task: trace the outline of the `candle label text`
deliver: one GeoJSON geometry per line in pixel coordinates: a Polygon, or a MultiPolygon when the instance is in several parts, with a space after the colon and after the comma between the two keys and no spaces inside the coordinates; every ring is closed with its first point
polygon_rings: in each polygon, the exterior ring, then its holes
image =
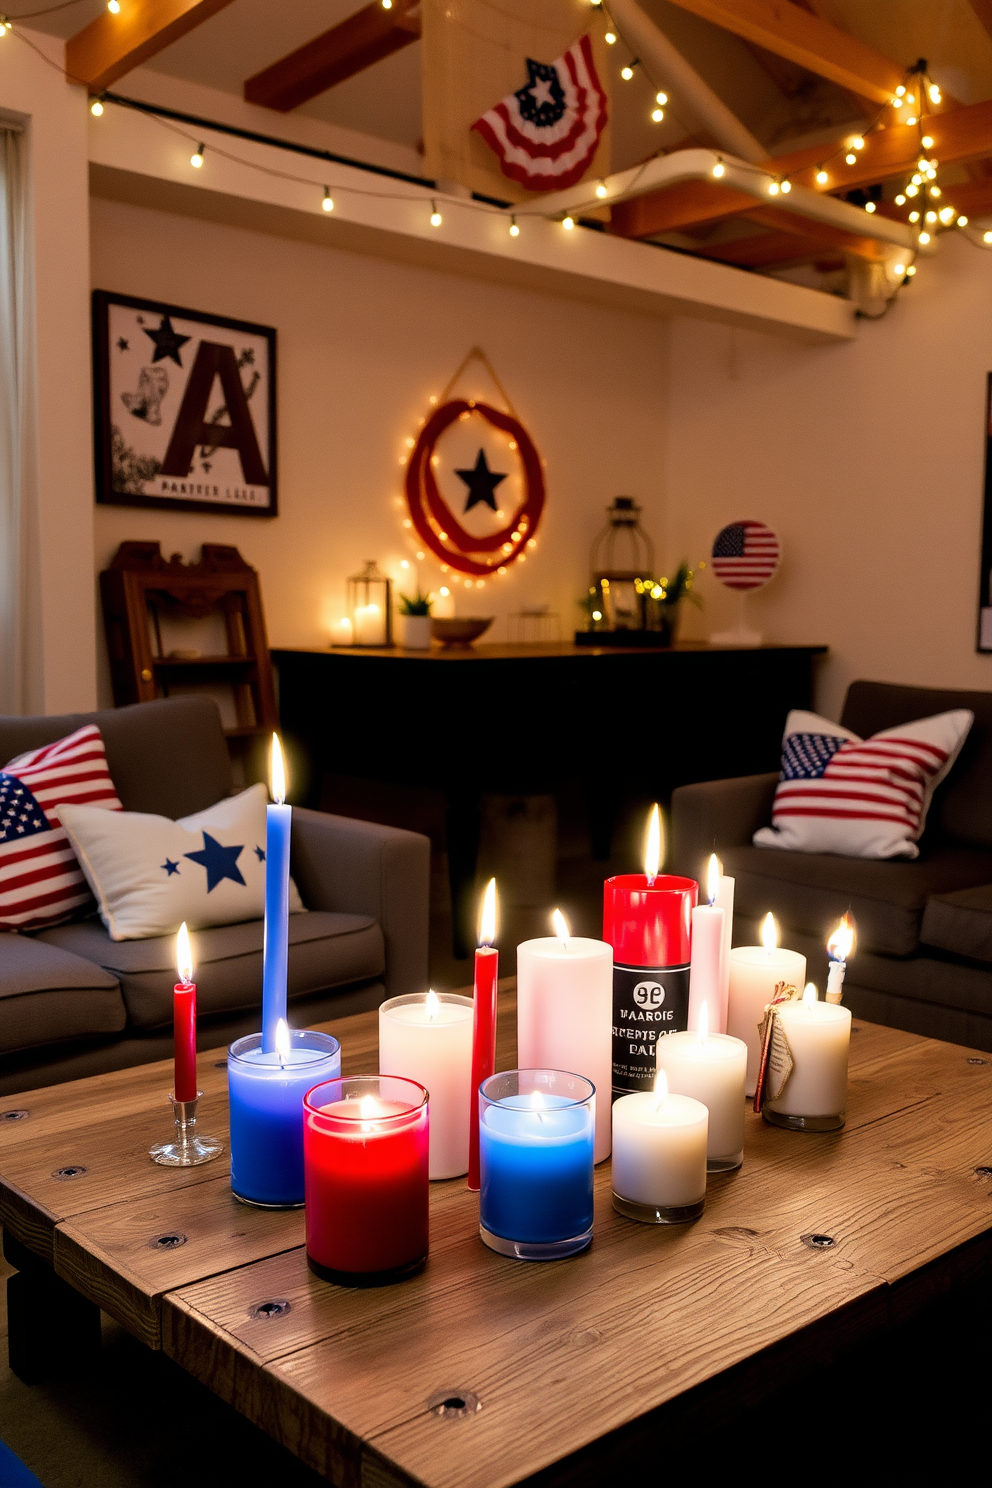
{"type": "Polygon", "coordinates": [[[688,1024],[689,966],[656,968],[613,965],[613,1089],[615,1093],[651,1091],[656,1075],[656,1048],[658,1039],[668,1034],[686,1030],[688,1024]]]}

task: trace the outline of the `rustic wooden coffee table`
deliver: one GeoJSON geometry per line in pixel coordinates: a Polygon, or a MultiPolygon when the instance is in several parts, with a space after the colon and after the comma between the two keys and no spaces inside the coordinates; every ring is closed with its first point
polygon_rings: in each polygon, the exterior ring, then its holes
{"type": "MultiPolygon", "coordinates": [[[[345,1290],[317,1280],[305,1267],[303,1215],[250,1209],[232,1199],[224,1161],[186,1171],[156,1167],[146,1151],[168,1129],[170,1065],[161,1063],[0,1099],[0,1211],[8,1257],[24,1268],[13,1281],[11,1348],[28,1358],[38,1319],[28,1302],[45,1291],[101,1307],[152,1348],[159,1348],[329,1479],[341,1485],[505,1488],[540,1472],[541,1485],[598,1483],[605,1475],[644,1467],[668,1423],[716,1419],[729,1405],[768,1392],[769,1381],[910,1316],[934,1295],[986,1272],[992,1255],[992,1056],[855,1021],[847,1128],[837,1135],[793,1134],[749,1116],[743,1169],[711,1180],[704,1217],[686,1227],[653,1228],[622,1219],[611,1208],[609,1163],[597,1169],[595,1243],[579,1258],[547,1264],[523,1264],[493,1254],[477,1237],[477,1199],[460,1180],[432,1185],[431,1257],[423,1275],[401,1285],[374,1291],[345,1290]]],[[[341,1039],[345,1074],[377,1068],[377,1015],[369,1013],[327,1024],[341,1039]]],[[[200,1058],[203,1128],[227,1135],[223,1050],[200,1058]]],[[[513,1068],[516,1037],[512,986],[503,984],[498,1067],[513,1068]]]]}

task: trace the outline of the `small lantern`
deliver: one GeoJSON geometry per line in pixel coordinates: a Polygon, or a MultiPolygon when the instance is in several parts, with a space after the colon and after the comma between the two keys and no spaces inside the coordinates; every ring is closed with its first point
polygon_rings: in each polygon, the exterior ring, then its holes
{"type": "Polygon", "coordinates": [[[368,560],[362,573],[347,580],[347,606],[352,625],[353,645],[360,647],[385,647],[391,645],[391,581],[380,573],[375,562],[368,560]]]}
{"type": "Polygon", "coordinates": [[[655,584],[653,544],[639,524],[640,509],[631,497],[618,496],[607,510],[608,522],[594,540],[591,557],[593,596],[602,619],[595,623],[595,628],[607,630],[645,630],[649,628],[648,599],[655,584]]]}

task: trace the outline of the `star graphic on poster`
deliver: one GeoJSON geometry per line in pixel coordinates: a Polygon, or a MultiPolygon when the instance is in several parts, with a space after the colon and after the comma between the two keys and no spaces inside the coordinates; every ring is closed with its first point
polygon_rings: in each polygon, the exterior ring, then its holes
{"type": "Polygon", "coordinates": [[[497,508],[495,489],[506,477],[506,473],[492,472],[488,465],[485,451],[480,448],[474,467],[470,469],[457,469],[456,473],[469,489],[469,494],[464,509],[466,513],[479,503],[485,503],[495,512],[497,508]]]}
{"type": "Polygon", "coordinates": [[[266,858],[266,854],[264,850],[257,846],[254,849],[254,850],[259,862],[264,862],[266,858]]]}
{"type": "Polygon", "coordinates": [[[118,338],[116,345],[121,352],[125,351],[129,349],[129,341],[122,336],[118,338]]]}
{"type": "Polygon", "coordinates": [[[179,875],[179,866],[178,861],[171,861],[167,856],[165,863],[159,867],[166,872],[168,876],[179,875]]]}
{"type": "Polygon", "coordinates": [[[175,330],[168,315],[163,315],[157,331],[144,328],[144,333],[155,343],[155,351],[152,358],[153,363],[165,358],[172,359],[178,367],[182,367],[179,351],[182,346],[191,339],[189,336],[179,335],[175,330]]]}
{"type": "Polygon", "coordinates": [[[204,842],[203,849],[184,855],[189,859],[202,865],[207,872],[207,892],[211,892],[222,880],[228,879],[245,887],[245,880],[237,866],[237,860],[243,850],[243,845],[226,847],[205,831],[202,832],[204,842]]]}

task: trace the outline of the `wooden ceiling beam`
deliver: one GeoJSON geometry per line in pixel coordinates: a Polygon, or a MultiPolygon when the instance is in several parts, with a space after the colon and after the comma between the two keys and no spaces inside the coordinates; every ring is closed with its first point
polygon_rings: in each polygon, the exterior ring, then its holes
{"type": "Polygon", "coordinates": [[[85,84],[91,93],[101,92],[131,70],[146,62],[230,4],[232,0],[129,0],[117,15],[105,11],[66,42],[65,69],[68,80],[85,84]]]}
{"type": "Polygon", "coordinates": [[[283,112],[288,112],[420,38],[419,0],[396,0],[387,11],[378,0],[373,0],[360,10],[247,80],[244,85],[245,101],[283,112]]]}
{"type": "Polygon", "coordinates": [[[700,247],[697,252],[699,256],[742,268],[761,269],[788,262],[818,256],[826,252],[821,238],[811,234],[806,236],[780,231],[769,231],[742,237],[728,242],[700,247]]]}
{"type": "Polygon", "coordinates": [[[841,29],[787,0],[673,0],[674,4],[734,34],[878,104],[890,103],[895,90],[904,80],[905,69],[841,29]]]}

